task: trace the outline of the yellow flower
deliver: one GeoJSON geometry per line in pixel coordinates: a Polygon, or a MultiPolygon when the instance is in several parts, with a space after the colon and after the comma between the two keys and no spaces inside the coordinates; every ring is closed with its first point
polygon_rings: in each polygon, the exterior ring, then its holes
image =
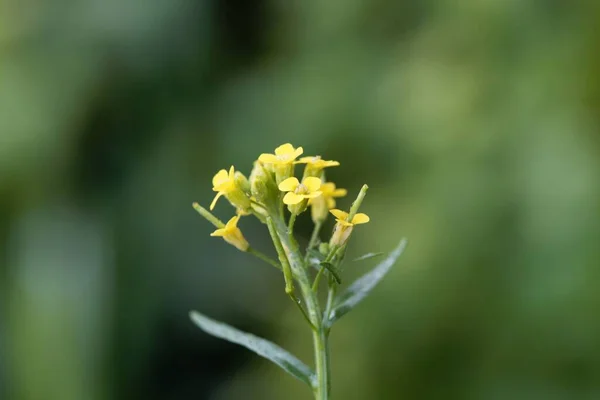
{"type": "Polygon", "coordinates": [[[336,205],[335,198],[343,197],[347,195],[347,189],[337,188],[335,184],[336,183],[328,182],[322,184],[320,189],[322,193],[323,198],[326,200],[328,209],[333,209],[336,205]]]}
{"type": "Polygon", "coordinates": [[[297,164],[302,163],[308,164],[316,168],[321,169],[329,167],[338,166],[341,164],[337,161],[329,160],[324,160],[319,156],[309,156],[307,157],[303,157],[296,161],[297,164]]]}
{"type": "Polygon", "coordinates": [[[321,171],[325,168],[341,165],[338,161],[328,160],[324,160],[319,156],[311,156],[309,157],[303,157],[294,163],[299,164],[303,163],[306,164],[303,177],[307,177],[310,176],[321,177],[321,171]]]}
{"type": "Polygon", "coordinates": [[[259,162],[263,163],[267,169],[271,170],[275,173],[276,183],[278,184],[290,177],[294,175],[294,160],[303,153],[302,147],[295,148],[291,144],[287,143],[280,146],[275,149],[275,154],[262,153],[259,157],[259,162]]]}
{"type": "Polygon", "coordinates": [[[241,231],[237,226],[240,216],[238,215],[231,218],[223,228],[215,230],[210,236],[221,237],[227,242],[242,251],[247,251],[249,247],[249,244],[244,237],[241,231]]]}
{"type": "Polygon", "coordinates": [[[264,153],[260,155],[258,160],[263,163],[266,163],[280,165],[292,164],[296,158],[300,156],[303,152],[303,147],[294,148],[294,146],[289,143],[287,143],[280,146],[275,149],[275,154],[264,153]]]}
{"type": "Polygon", "coordinates": [[[322,192],[322,196],[310,199],[308,203],[311,207],[311,214],[312,218],[315,223],[319,221],[322,222],[327,218],[328,211],[336,206],[335,198],[344,197],[347,193],[347,189],[336,189],[336,185],[332,182],[322,183],[320,190],[322,192]]]}
{"type": "Polygon", "coordinates": [[[320,196],[322,192],[320,191],[321,185],[321,181],[319,178],[311,177],[305,178],[301,184],[296,177],[292,177],[285,180],[279,184],[279,189],[284,192],[287,192],[283,199],[283,202],[288,205],[295,205],[300,203],[306,199],[306,200],[320,196]]]}
{"type": "Polygon", "coordinates": [[[355,225],[362,224],[369,222],[370,218],[366,214],[362,213],[358,213],[353,217],[352,221],[347,221],[349,214],[345,212],[338,209],[334,209],[329,211],[336,217],[337,222],[334,228],[334,231],[330,240],[330,246],[340,246],[344,245],[347,241],[355,225]]]}
{"type": "Polygon", "coordinates": [[[351,222],[347,221],[349,214],[341,210],[337,209],[333,209],[329,211],[336,217],[336,221],[342,225],[350,227],[359,224],[369,223],[370,219],[367,214],[361,213],[357,213],[353,218],[351,222]]]}
{"type": "Polygon", "coordinates": [[[213,210],[218,200],[221,196],[225,195],[228,199],[236,208],[247,211],[250,206],[250,201],[243,189],[238,185],[241,181],[247,179],[240,173],[235,171],[234,166],[231,166],[229,172],[224,169],[220,170],[212,179],[213,187],[213,191],[218,192],[210,205],[210,210],[213,210]]]}

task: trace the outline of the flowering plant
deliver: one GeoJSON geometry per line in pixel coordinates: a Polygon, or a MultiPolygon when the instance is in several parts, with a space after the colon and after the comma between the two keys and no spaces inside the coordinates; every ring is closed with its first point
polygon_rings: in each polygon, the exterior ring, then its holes
{"type": "MultiPolygon", "coordinates": [[[[257,257],[281,271],[285,285],[285,291],[298,309],[312,332],[314,348],[314,370],[282,348],[266,340],[211,319],[194,310],[190,314],[192,321],[209,334],[241,345],[274,362],[287,372],[310,386],[316,400],[328,399],[331,392],[329,338],[332,325],[364,299],[390,269],[407,245],[405,239],[374,269],[357,280],[338,295],[338,289],[342,282],[341,276],[348,243],[355,226],[369,222],[369,216],[358,212],[367,192],[368,186],[364,184],[348,212],[337,209],[335,198],[344,197],[348,191],[336,187],[334,183],[326,181],[324,169],[341,165],[336,161],[327,161],[318,156],[297,158],[304,153],[302,147],[295,148],[289,143],[278,147],[273,154],[262,154],[255,163],[249,179],[232,166],[229,170],[220,170],[213,178],[213,190],[217,193],[210,206],[210,211],[215,207],[219,198],[223,195],[236,210],[236,214],[227,223],[223,223],[211,213],[197,203],[193,205],[197,212],[217,228],[210,236],[221,237],[239,250],[257,257]],[[278,257],[278,262],[250,246],[237,224],[241,217],[253,215],[266,225],[278,257]],[[310,208],[314,227],[313,233],[303,253],[295,237],[294,226],[297,216],[310,208]],[[329,241],[320,241],[320,230],[330,213],[337,219],[329,241]],[[294,176],[295,164],[306,164],[301,181],[294,176]],[[324,276],[326,294],[321,298],[319,291],[324,276]]],[[[369,253],[355,260],[362,260],[381,255],[381,253],[369,253]]]]}

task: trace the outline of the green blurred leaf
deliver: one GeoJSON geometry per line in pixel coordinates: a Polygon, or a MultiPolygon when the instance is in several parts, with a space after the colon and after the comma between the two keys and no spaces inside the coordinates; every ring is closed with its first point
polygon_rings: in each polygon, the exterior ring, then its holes
{"type": "Polygon", "coordinates": [[[307,383],[310,387],[314,386],[315,374],[310,368],[294,356],[285,350],[271,342],[251,334],[243,332],[226,324],[211,319],[196,311],[190,311],[190,319],[201,329],[205,332],[211,335],[245,347],[259,355],[275,363],[287,372],[301,381],[307,383]]]}
{"type": "Polygon", "coordinates": [[[363,255],[354,259],[353,261],[361,261],[376,257],[386,254],[382,252],[373,253],[375,252],[371,252],[363,255]]]}
{"type": "Polygon", "coordinates": [[[376,285],[380,282],[403,252],[407,243],[406,239],[402,239],[397,248],[388,255],[388,257],[372,270],[358,279],[339,296],[333,309],[329,317],[328,325],[330,326],[344,315],[350,311],[366,297],[376,285]]]}

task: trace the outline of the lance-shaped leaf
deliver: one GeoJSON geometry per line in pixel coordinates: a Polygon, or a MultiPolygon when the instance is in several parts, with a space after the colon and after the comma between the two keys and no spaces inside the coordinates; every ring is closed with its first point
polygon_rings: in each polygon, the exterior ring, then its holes
{"type": "Polygon", "coordinates": [[[211,335],[240,345],[271,361],[296,378],[312,387],[314,386],[315,380],[315,375],[313,371],[301,361],[285,350],[271,342],[251,334],[239,330],[228,325],[211,319],[196,311],[190,311],[190,319],[201,329],[205,332],[211,335]]]}
{"type": "Polygon", "coordinates": [[[375,253],[371,252],[372,253],[368,253],[354,259],[353,261],[361,261],[376,257],[383,255],[385,253],[379,252],[375,253]]]}
{"type": "Polygon", "coordinates": [[[388,272],[405,249],[407,242],[404,238],[393,252],[389,253],[388,257],[372,270],[358,279],[339,296],[329,316],[328,323],[329,327],[336,321],[351,310],[366,297],[388,272]]]}

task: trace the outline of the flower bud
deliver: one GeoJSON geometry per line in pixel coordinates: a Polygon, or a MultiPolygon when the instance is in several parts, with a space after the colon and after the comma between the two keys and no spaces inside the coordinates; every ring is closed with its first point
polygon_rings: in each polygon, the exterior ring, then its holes
{"type": "Polygon", "coordinates": [[[327,218],[329,214],[329,208],[327,202],[327,198],[323,195],[318,197],[314,198],[309,201],[311,208],[311,218],[315,224],[324,222],[327,218]]]}
{"type": "Polygon", "coordinates": [[[273,168],[275,172],[276,179],[276,183],[279,184],[285,180],[293,176],[294,166],[294,165],[290,163],[291,164],[275,164],[274,163],[273,168]]]}
{"type": "Polygon", "coordinates": [[[234,175],[234,179],[236,186],[249,195],[251,191],[250,188],[250,184],[248,180],[244,175],[244,174],[238,171],[236,171],[234,175]]]}
{"type": "Polygon", "coordinates": [[[242,189],[236,187],[236,188],[225,195],[225,196],[232,205],[238,209],[242,210],[244,212],[248,212],[251,206],[251,202],[248,196],[242,189]]]}
{"type": "Polygon", "coordinates": [[[319,246],[319,251],[322,255],[326,256],[329,254],[330,248],[329,243],[325,242],[321,242],[319,246]]]}
{"type": "Polygon", "coordinates": [[[256,201],[263,204],[269,208],[273,207],[277,202],[279,194],[273,175],[267,168],[265,165],[261,165],[260,162],[255,162],[253,169],[250,175],[250,188],[252,196],[256,199],[256,201]]]}

